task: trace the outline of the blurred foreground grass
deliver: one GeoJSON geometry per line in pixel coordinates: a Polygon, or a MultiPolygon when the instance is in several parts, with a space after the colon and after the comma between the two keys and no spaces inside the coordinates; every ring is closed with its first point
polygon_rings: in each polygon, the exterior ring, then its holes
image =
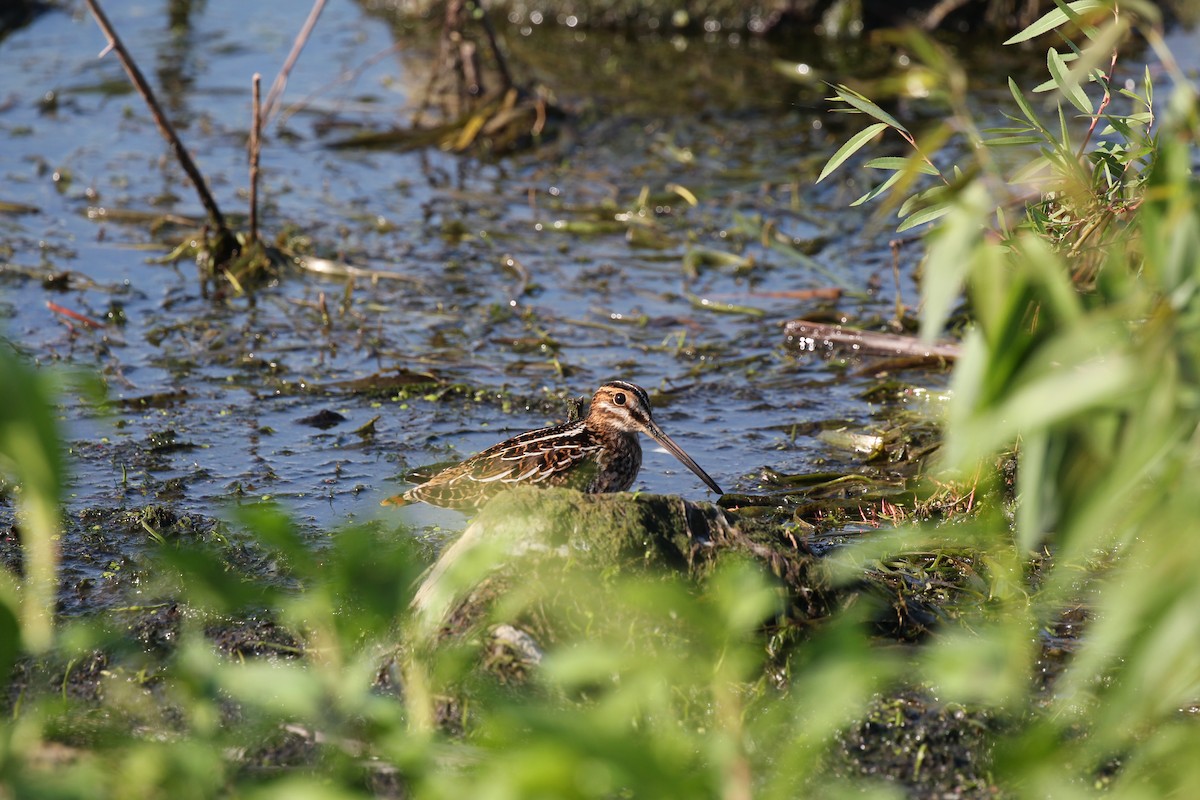
{"type": "MultiPolygon", "coordinates": [[[[752,558],[727,558],[701,580],[654,569],[573,568],[570,581],[509,580],[513,590],[455,635],[431,636],[409,607],[425,561],[407,537],[366,525],[337,531],[316,551],[275,508],[250,508],[238,519],[274,579],[242,575],[227,543],[159,545],[147,605],[53,627],[54,550],[64,472],[47,380],[0,347],[0,455],[19,514],[24,573],[5,573],[0,588],[0,668],[11,675],[0,733],[0,794],[15,797],[788,797],[925,795],[1043,797],[1188,797],[1199,786],[1200,576],[1200,186],[1193,173],[1199,126],[1195,91],[1181,74],[1161,109],[1149,73],[1135,89],[1114,86],[1115,51],[1135,28],[1156,44],[1152,11],[1082,1],[1061,8],[1032,32],[1073,29],[1080,43],[1048,57],[1057,120],[1048,125],[1014,84],[1013,127],[981,132],[953,98],[967,86],[950,58],[924,38],[907,44],[942,79],[950,128],[969,139],[968,162],[926,189],[933,159],[901,124],[866,98],[839,89],[840,100],[877,121],[831,160],[831,173],[879,133],[898,132],[914,144],[913,165],[887,160],[902,216],[936,222],[926,239],[924,323],[935,334],[964,290],[973,322],[957,365],[941,455],[943,470],[975,489],[975,509],[962,517],[865,536],[826,558],[842,604],[823,620],[790,618],[778,579],[752,558]],[[932,636],[901,644],[870,625],[880,610],[859,587],[883,566],[907,560],[969,563],[974,584],[945,606],[932,636]],[[878,731],[918,731],[916,743],[873,761],[848,747],[878,731]],[[912,710],[920,724],[947,720],[942,737],[904,722],[912,710]],[[541,622],[535,638],[508,623],[533,615],[541,622]],[[1016,454],[1015,495],[1002,467],[1016,454]]],[[[474,591],[511,552],[484,547],[477,571],[462,572],[460,591],[474,591]]]]}

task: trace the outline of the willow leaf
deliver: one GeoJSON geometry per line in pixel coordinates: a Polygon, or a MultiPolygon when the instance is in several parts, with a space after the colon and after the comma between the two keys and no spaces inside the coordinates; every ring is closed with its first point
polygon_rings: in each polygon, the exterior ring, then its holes
{"type": "Polygon", "coordinates": [[[1111,3],[1100,0],[1078,0],[1065,5],[1069,11],[1060,8],[1056,8],[1048,12],[1019,33],[1005,41],[1005,45],[1015,44],[1033,39],[1058,27],[1078,15],[1097,10],[1111,8],[1111,3]]]}
{"type": "Polygon", "coordinates": [[[828,161],[817,179],[818,183],[834,171],[856,152],[882,131],[889,127],[886,123],[879,122],[871,125],[854,135],[844,144],[838,150],[828,161]]]}

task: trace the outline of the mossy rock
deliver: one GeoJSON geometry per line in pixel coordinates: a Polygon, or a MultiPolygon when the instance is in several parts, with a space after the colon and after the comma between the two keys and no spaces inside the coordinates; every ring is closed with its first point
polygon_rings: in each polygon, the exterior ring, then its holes
{"type": "Polygon", "coordinates": [[[767,529],[742,530],[722,508],[708,503],[693,503],[675,496],[632,494],[587,495],[573,490],[521,487],[494,497],[455,543],[449,546],[427,576],[414,601],[425,637],[459,636],[484,624],[515,624],[541,641],[560,638],[556,626],[586,626],[605,592],[619,591],[623,578],[689,580],[702,592],[705,578],[725,559],[755,560],[779,580],[789,614],[810,617],[826,615],[831,603],[826,573],[817,558],[767,529]],[[529,608],[555,609],[531,616],[529,608]]]}

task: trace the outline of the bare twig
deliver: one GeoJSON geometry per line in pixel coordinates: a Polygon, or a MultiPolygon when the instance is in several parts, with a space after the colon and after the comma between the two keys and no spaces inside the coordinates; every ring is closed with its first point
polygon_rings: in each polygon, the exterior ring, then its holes
{"type": "Polygon", "coordinates": [[[288,118],[299,110],[311,105],[317,97],[328,94],[333,88],[346,85],[356,80],[386,57],[400,51],[402,44],[396,43],[376,53],[357,65],[354,69],[342,72],[325,84],[316,87],[307,95],[289,104],[279,112],[280,116],[278,124],[282,125],[288,118]]]}
{"type": "MultiPolygon", "coordinates": [[[[425,114],[433,103],[439,81],[446,74],[452,74],[459,80],[459,89],[463,80],[462,49],[462,31],[465,24],[464,0],[447,0],[437,59],[422,93],[421,101],[412,120],[413,127],[421,126],[425,114]]],[[[456,101],[454,107],[450,109],[449,116],[454,117],[460,112],[456,101]]],[[[462,92],[457,91],[448,94],[448,98],[456,99],[462,92]]]]}
{"type": "Polygon", "coordinates": [[[1115,69],[1118,58],[1118,51],[1114,48],[1110,61],[1109,70],[1100,82],[1104,93],[1100,105],[1092,116],[1090,125],[1078,149],[1075,157],[1079,160],[1083,159],[1099,121],[1103,118],[1105,112],[1112,99],[1111,88],[1111,79],[1115,73],[1115,69]]]}
{"type": "Polygon", "coordinates": [[[56,303],[48,301],[46,304],[49,310],[62,316],[68,319],[77,321],[92,329],[105,329],[105,324],[56,303]]]}
{"type": "MultiPolygon", "coordinates": [[[[804,301],[822,300],[827,301],[838,301],[846,291],[840,287],[812,287],[814,288],[787,290],[759,291],[745,292],[746,296],[760,298],[786,299],[804,301]]],[[[724,295],[709,295],[720,298],[724,295]]]]}
{"type": "Polygon", "coordinates": [[[325,0],[316,0],[301,30],[294,41],[292,48],[269,91],[265,104],[264,120],[269,121],[282,100],[282,94],[286,86],[288,77],[308,39],[325,5],[325,0]]]}
{"type": "Polygon", "coordinates": [[[900,327],[903,321],[904,311],[904,307],[902,299],[902,292],[900,272],[900,256],[901,242],[894,238],[889,244],[892,255],[892,270],[895,292],[895,317],[894,322],[895,326],[900,327]]]}
{"type": "Polygon", "coordinates": [[[921,30],[932,31],[938,27],[947,15],[968,4],[969,0],[939,0],[924,16],[920,23],[921,30]]]}
{"type": "Polygon", "coordinates": [[[262,118],[260,98],[261,77],[260,73],[254,73],[252,80],[252,114],[253,118],[250,141],[249,168],[249,240],[254,243],[258,243],[258,187],[262,118]]]}
{"type": "Polygon", "coordinates": [[[479,20],[484,31],[497,69],[500,73],[504,91],[510,88],[514,85],[504,54],[499,46],[494,28],[486,11],[482,4],[474,0],[470,3],[476,11],[476,15],[479,20]]]}
{"type": "Polygon", "coordinates": [[[175,130],[165,115],[147,82],[100,7],[97,0],[84,0],[109,43],[102,56],[110,50],[114,51],[134,86],[147,104],[161,133],[171,146],[178,161],[198,192],[200,200],[219,235],[231,236],[223,216],[210,192],[206,182],[175,130]]]}

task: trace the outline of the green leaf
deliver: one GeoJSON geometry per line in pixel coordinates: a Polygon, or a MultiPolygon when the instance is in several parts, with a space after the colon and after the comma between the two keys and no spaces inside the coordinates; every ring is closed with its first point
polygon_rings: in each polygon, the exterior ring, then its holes
{"type": "Polygon", "coordinates": [[[1117,133],[1124,139],[1129,140],[1133,138],[1133,134],[1132,130],[1125,120],[1121,120],[1116,118],[1110,118],[1108,125],[1101,129],[1100,136],[1108,136],[1117,133]]]}
{"type": "Polygon", "coordinates": [[[912,195],[906,199],[897,212],[897,217],[906,217],[915,210],[944,202],[943,198],[947,192],[947,187],[943,185],[936,185],[912,195]]]}
{"type": "MultiPolygon", "coordinates": [[[[1124,354],[1108,354],[1086,361],[1063,365],[1061,369],[1048,369],[1036,379],[1012,390],[1005,403],[996,409],[995,420],[999,425],[987,426],[996,432],[1007,428],[1011,432],[999,441],[1005,441],[1019,431],[1050,427],[1075,414],[1086,413],[1129,397],[1131,387],[1137,385],[1139,372],[1137,362],[1124,354]]],[[[1076,342],[1065,340],[1063,350],[1068,345],[1076,342]]]]}
{"type": "Polygon", "coordinates": [[[985,145],[997,147],[1038,144],[1044,141],[1043,137],[1035,134],[1003,136],[985,140],[985,145]]]}
{"type": "Polygon", "coordinates": [[[1032,133],[1035,129],[1027,125],[1010,127],[991,127],[983,129],[982,133],[986,135],[998,136],[1005,135],[1018,135],[1032,133]]]}
{"type": "Polygon", "coordinates": [[[1028,234],[1022,234],[1018,246],[1023,255],[1021,265],[1031,284],[1039,285],[1043,316],[1053,314],[1057,324],[1065,328],[1081,321],[1084,311],[1077,288],[1071,280],[1066,266],[1058,259],[1048,243],[1041,238],[1028,234]]]}
{"type": "Polygon", "coordinates": [[[1054,48],[1050,48],[1047,52],[1047,64],[1055,85],[1067,100],[1081,112],[1090,116],[1095,112],[1090,100],[1080,84],[1068,70],[1063,56],[1054,48]]]}
{"type": "Polygon", "coordinates": [[[1015,185],[1044,180],[1052,171],[1052,161],[1044,154],[1032,160],[1017,170],[1009,179],[1009,183],[1015,185]]]}
{"type": "Polygon", "coordinates": [[[980,222],[986,215],[990,200],[982,186],[975,182],[951,203],[940,204],[918,212],[904,222],[909,227],[945,215],[950,215],[931,238],[925,269],[925,277],[921,283],[922,295],[921,333],[924,340],[931,341],[940,335],[951,308],[959,296],[984,229],[980,222]],[[937,216],[920,217],[934,211],[937,216]]]}
{"type": "Polygon", "coordinates": [[[816,181],[820,182],[839,167],[849,158],[878,134],[889,127],[886,123],[873,123],[850,138],[828,161],[816,181]]]}
{"type": "Polygon", "coordinates": [[[1093,11],[1110,8],[1112,4],[1101,0],[1077,0],[1064,6],[1068,11],[1061,8],[1057,8],[1047,13],[1019,33],[1005,41],[1005,45],[1017,44],[1035,38],[1056,28],[1079,15],[1093,11]]]}
{"type": "Polygon", "coordinates": [[[1061,154],[1066,154],[1073,153],[1074,148],[1072,143],[1070,131],[1066,120],[1066,116],[1061,105],[1057,108],[1058,114],[1060,130],[1060,138],[1055,144],[1061,154]]]}
{"type": "Polygon", "coordinates": [[[924,160],[901,157],[879,157],[866,162],[865,167],[877,169],[900,170],[912,169],[923,174],[932,175],[937,175],[938,171],[924,160]]]}
{"type": "Polygon", "coordinates": [[[707,267],[745,269],[753,266],[753,259],[747,256],[707,247],[692,247],[687,250],[683,259],[683,267],[688,275],[694,275],[698,274],[700,267],[707,267]]]}
{"type": "Polygon", "coordinates": [[[869,191],[854,201],[850,203],[851,207],[857,206],[869,201],[882,194],[892,187],[902,176],[904,172],[896,171],[885,180],[869,191]]]}
{"type": "MultiPolygon", "coordinates": [[[[0,592],[0,670],[3,670],[3,674],[8,675],[13,663],[21,651],[21,626],[17,614],[18,607],[16,586],[3,586],[6,591],[0,592]]],[[[0,579],[4,580],[8,575],[0,579]]]]}
{"type": "Polygon", "coordinates": [[[1043,429],[1023,434],[1018,454],[1019,463],[1018,494],[1019,501],[1016,508],[1016,528],[1018,545],[1023,552],[1033,552],[1040,544],[1045,532],[1043,509],[1048,506],[1047,495],[1054,489],[1054,482],[1047,479],[1047,451],[1050,438],[1043,429]]]}
{"type": "Polygon", "coordinates": [[[837,85],[835,89],[837,97],[855,109],[884,123],[898,130],[907,132],[907,129],[894,118],[864,96],[842,85],[837,85]]]}
{"type": "Polygon", "coordinates": [[[1014,613],[997,622],[982,622],[948,631],[922,653],[923,671],[939,696],[955,702],[976,705],[1003,707],[1021,697],[1037,654],[1035,640],[1027,634],[1032,622],[1014,613]]]}
{"type": "Polygon", "coordinates": [[[756,307],[716,301],[685,290],[683,294],[692,306],[698,309],[720,313],[760,317],[766,315],[763,310],[756,307]]]}
{"type": "Polygon", "coordinates": [[[899,233],[940,218],[948,213],[951,208],[945,204],[938,204],[924,209],[913,214],[906,219],[898,226],[897,231],[899,233]]]}
{"type": "Polygon", "coordinates": [[[211,549],[198,546],[157,548],[156,553],[156,576],[169,591],[176,592],[198,608],[204,608],[223,614],[246,613],[248,609],[270,607],[277,599],[276,591],[266,586],[253,583],[244,576],[232,572],[219,553],[211,549]]]}
{"type": "Polygon", "coordinates": [[[47,372],[36,371],[16,355],[7,340],[0,342],[0,476],[8,474],[16,478],[22,488],[15,502],[20,517],[24,580],[20,615],[23,644],[35,651],[43,650],[51,645],[58,561],[58,538],[61,532],[60,504],[65,473],[53,387],[47,372]]]}
{"type": "Polygon", "coordinates": [[[745,635],[759,628],[766,619],[779,612],[779,598],[776,590],[766,581],[762,572],[748,563],[732,561],[721,566],[710,580],[708,588],[712,601],[720,613],[719,618],[722,623],[723,632],[736,635],[745,635]]]}
{"type": "Polygon", "coordinates": [[[1027,120],[1039,131],[1046,133],[1046,130],[1038,117],[1034,112],[1015,81],[1010,76],[1009,81],[1010,91],[1016,103],[1027,120]]]}
{"type": "Polygon", "coordinates": [[[317,718],[324,694],[319,672],[262,660],[252,660],[219,672],[220,686],[234,699],[244,704],[264,710],[271,714],[286,717],[309,719],[317,718]]]}

